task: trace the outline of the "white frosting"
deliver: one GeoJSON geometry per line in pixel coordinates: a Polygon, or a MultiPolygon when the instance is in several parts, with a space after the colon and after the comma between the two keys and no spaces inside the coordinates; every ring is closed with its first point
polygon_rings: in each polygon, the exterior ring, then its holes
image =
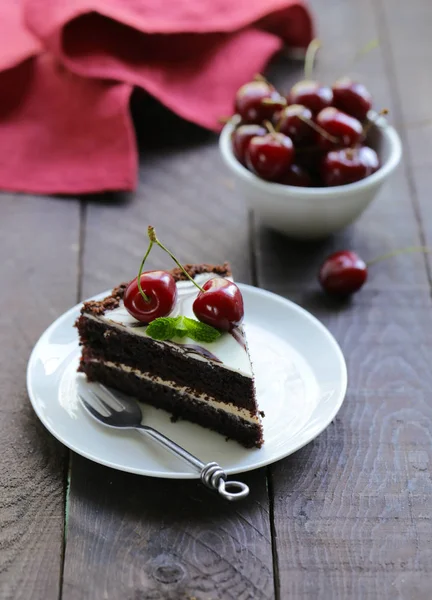
{"type": "Polygon", "coordinates": [[[172,381],[163,380],[163,379],[150,373],[145,373],[122,363],[118,363],[97,359],[91,359],[89,362],[99,363],[108,368],[118,370],[129,373],[132,373],[139,378],[154,382],[176,390],[176,392],[189,397],[205,405],[208,405],[216,409],[235,416],[249,422],[259,424],[260,422],[258,415],[252,415],[248,409],[237,407],[231,404],[220,402],[207,394],[191,394],[187,386],[181,386],[172,381]]]}
{"type": "MultiPolygon", "coordinates": [[[[217,357],[221,361],[222,365],[245,376],[252,377],[252,369],[249,357],[246,351],[238,341],[229,333],[223,333],[219,339],[211,343],[201,342],[197,344],[217,357]]],[[[192,309],[192,306],[197,294],[197,288],[189,281],[180,281],[176,283],[178,291],[178,299],[170,316],[182,315],[191,318],[196,319],[192,309]]],[[[146,336],[146,327],[129,314],[121,301],[119,307],[98,317],[92,317],[98,320],[104,320],[123,327],[132,326],[129,333],[146,336]]],[[[195,276],[196,283],[202,285],[208,280],[217,276],[212,272],[195,276]]],[[[180,345],[188,344],[197,345],[191,338],[173,338],[173,342],[180,345]]],[[[201,360],[208,360],[199,355],[189,354],[190,358],[201,360]]]]}

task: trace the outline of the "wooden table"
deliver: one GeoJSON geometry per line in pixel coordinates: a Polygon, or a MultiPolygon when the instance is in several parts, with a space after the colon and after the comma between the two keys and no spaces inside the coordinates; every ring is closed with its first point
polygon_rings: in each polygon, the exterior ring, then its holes
{"type": "MultiPolygon", "coordinates": [[[[152,121],[137,123],[143,144],[139,190],[134,194],[116,194],[90,198],[34,197],[10,194],[1,195],[0,378],[0,600],[136,600],[357,599],[430,599],[432,595],[432,482],[430,477],[432,414],[432,329],[430,257],[420,254],[404,255],[373,267],[367,287],[345,306],[328,301],[318,291],[315,272],[324,256],[334,249],[353,248],[367,259],[399,247],[432,243],[432,208],[430,186],[432,123],[430,69],[432,12],[428,0],[325,0],[313,0],[324,45],[318,68],[320,78],[330,81],[345,72],[348,59],[371,38],[379,38],[381,47],[363,58],[354,70],[374,93],[376,107],[388,107],[404,143],[404,162],[375,203],[352,228],[326,242],[310,245],[293,243],[264,229],[247,211],[219,157],[215,137],[152,106],[152,121]],[[71,454],[47,433],[34,415],[26,394],[25,371],[29,353],[42,331],[71,304],[131,277],[145,249],[145,228],[150,223],[156,226],[161,238],[185,261],[231,261],[238,280],[258,285],[292,299],[319,317],[331,330],[343,348],[349,368],[349,390],[343,408],[329,428],[312,443],[284,461],[244,476],[253,491],[247,502],[227,506],[196,483],[163,481],[116,472],[71,454]]],[[[301,65],[284,60],[273,69],[272,78],[286,87],[301,75],[301,65]]],[[[168,265],[164,256],[155,252],[151,265],[168,265]]]]}

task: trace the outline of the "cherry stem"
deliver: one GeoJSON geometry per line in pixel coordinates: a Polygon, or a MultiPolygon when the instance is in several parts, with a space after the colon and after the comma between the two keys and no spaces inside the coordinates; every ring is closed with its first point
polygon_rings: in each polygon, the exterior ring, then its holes
{"type": "Polygon", "coordinates": [[[379,41],[378,39],[375,39],[371,40],[361,48],[356,53],[348,65],[346,70],[348,70],[360,60],[360,59],[371,51],[375,49],[379,46],[379,41]]]}
{"type": "Polygon", "coordinates": [[[368,267],[376,263],[386,259],[391,258],[398,255],[408,253],[432,253],[432,249],[425,246],[412,246],[401,249],[393,251],[377,257],[371,260],[366,262],[366,264],[368,267]]]}
{"type": "Polygon", "coordinates": [[[304,71],[304,76],[305,80],[310,80],[312,76],[314,63],[316,54],[318,50],[321,46],[321,42],[317,39],[313,39],[310,43],[307,49],[305,58],[304,71]]]}
{"type": "Polygon", "coordinates": [[[278,132],[270,121],[266,120],[265,122],[264,120],[264,125],[268,130],[271,135],[276,136],[278,132]]]}
{"type": "Polygon", "coordinates": [[[260,73],[256,73],[253,79],[255,81],[259,81],[267,83],[269,85],[270,85],[268,80],[260,73]]]}
{"type": "Polygon", "coordinates": [[[149,297],[146,295],[142,288],[140,278],[141,280],[141,276],[145,262],[150,253],[151,250],[153,246],[153,241],[150,241],[148,248],[141,262],[138,274],[137,281],[138,288],[141,295],[146,303],[149,303],[150,301],[149,297]]]}
{"type": "Polygon", "coordinates": [[[339,142],[339,138],[333,136],[327,132],[320,126],[313,122],[313,121],[302,115],[298,115],[299,119],[306,123],[313,129],[323,137],[331,142],[335,144],[339,142]]]}
{"type": "Polygon", "coordinates": [[[280,106],[282,103],[283,107],[288,105],[288,103],[285,98],[281,97],[280,99],[275,100],[271,98],[263,98],[261,102],[262,104],[272,106],[270,105],[275,105],[280,106]]]}
{"type": "Polygon", "coordinates": [[[368,133],[373,125],[376,124],[377,119],[381,116],[385,116],[389,114],[389,110],[387,109],[381,109],[374,119],[370,120],[369,121],[364,127],[363,130],[363,139],[365,139],[366,138],[368,133]]]}
{"type": "Polygon", "coordinates": [[[151,246],[153,243],[157,245],[169,255],[187,278],[202,292],[205,293],[205,290],[198,284],[196,282],[187,272],[181,264],[171,252],[160,242],[156,236],[155,230],[153,226],[148,226],[148,235],[150,240],[151,246]]]}

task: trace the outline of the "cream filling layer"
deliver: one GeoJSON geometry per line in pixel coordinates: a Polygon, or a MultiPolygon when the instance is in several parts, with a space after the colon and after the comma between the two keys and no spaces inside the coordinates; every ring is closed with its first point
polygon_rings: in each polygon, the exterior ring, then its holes
{"type": "Polygon", "coordinates": [[[251,423],[260,424],[260,420],[258,416],[252,416],[249,410],[237,407],[232,404],[228,404],[220,402],[206,394],[191,394],[187,386],[181,386],[172,381],[163,380],[162,378],[138,370],[122,363],[117,363],[110,361],[106,361],[98,359],[90,359],[90,362],[99,363],[109,368],[121,371],[128,373],[132,373],[139,378],[174,389],[176,392],[189,397],[196,401],[201,403],[206,406],[210,406],[215,409],[229,414],[251,423]]]}

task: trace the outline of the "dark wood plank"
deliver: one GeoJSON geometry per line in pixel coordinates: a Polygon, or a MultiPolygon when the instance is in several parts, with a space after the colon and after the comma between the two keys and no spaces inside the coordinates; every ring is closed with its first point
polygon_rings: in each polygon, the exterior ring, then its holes
{"type": "Polygon", "coordinates": [[[39,422],[32,409],[27,396],[25,376],[28,357],[35,342],[50,322],[76,301],[79,225],[79,211],[78,202],[70,200],[4,194],[0,196],[0,243],[2,284],[0,288],[0,361],[2,366],[0,417],[0,597],[5,600],[56,600],[59,596],[63,550],[65,455],[63,447],[55,441],[39,422]]]}
{"type": "MultiPolygon", "coordinates": [[[[399,0],[392,1],[380,0],[376,7],[377,15],[384,34],[388,37],[389,43],[386,47],[386,66],[392,76],[392,83],[397,105],[398,119],[403,126],[401,130],[408,168],[407,173],[411,188],[411,192],[418,214],[422,236],[427,244],[432,245],[431,227],[432,209],[430,201],[430,170],[432,166],[431,152],[432,144],[432,112],[429,99],[432,92],[432,84],[429,77],[423,77],[424,70],[432,59],[432,50],[430,46],[430,33],[432,25],[432,15],[430,4],[425,0],[418,0],[405,4],[399,0]]],[[[430,266],[430,257],[426,257],[430,266]]]]}
{"type": "MultiPolygon", "coordinates": [[[[421,243],[425,232],[430,230],[430,213],[424,212],[420,228],[413,184],[420,172],[413,173],[411,161],[406,155],[404,164],[383,190],[378,200],[349,230],[323,243],[309,244],[292,243],[257,226],[258,282],[262,285],[299,302],[326,323],[340,343],[347,359],[349,375],[348,395],[339,415],[324,433],[302,450],[271,468],[270,486],[274,495],[275,541],[278,568],[277,597],[327,599],[430,598],[430,517],[431,505],[429,469],[431,453],[430,363],[432,356],[430,288],[423,255],[402,256],[372,268],[367,287],[349,303],[341,304],[328,300],[319,292],[316,277],[319,264],[331,250],[346,248],[355,249],[367,259],[396,248],[421,243]]],[[[375,13],[377,3],[328,0],[324,9],[318,0],[311,3],[316,9],[324,47],[317,72],[326,81],[344,72],[344,61],[369,39],[379,37],[382,47],[368,56],[356,67],[357,74],[374,93],[377,106],[389,106],[393,118],[402,129],[409,113],[408,98],[412,98],[412,61],[405,58],[403,70],[399,70],[403,49],[417,46],[417,21],[425,17],[427,2],[415,1],[424,13],[407,4],[401,17],[392,2],[385,2],[386,14],[375,13]],[[397,60],[392,65],[400,86],[396,86],[388,61],[397,40],[398,46],[397,60]],[[405,85],[406,112],[402,113],[397,95],[405,85]]],[[[419,78],[426,68],[427,58],[418,55],[419,78]]]]}
{"type": "MultiPolygon", "coordinates": [[[[63,600],[130,599],[136,600],[219,599],[224,600],[269,599],[274,597],[271,544],[265,471],[259,471],[245,477],[253,491],[249,499],[236,505],[226,505],[196,482],[164,481],[118,473],[75,457],[72,464],[64,575],[63,600]]],[[[230,259],[238,281],[249,281],[251,276],[247,211],[234,192],[219,157],[214,137],[178,120],[154,106],[155,132],[145,128],[146,146],[153,149],[143,156],[140,189],[136,195],[103,203],[97,200],[88,204],[84,260],[83,296],[87,296],[133,277],[146,247],[146,227],[150,223],[156,227],[160,237],[183,261],[216,262],[230,259]]],[[[168,266],[171,262],[159,251],[154,251],[148,266],[168,266]]]]}
{"type": "Polygon", "coordinates": [[[273,577],[271,567],[270,535],[267,508],[261,503],[266,496],[264,476],[246,475],[242,477],[251,487],[252,493],[246,501],[235,505],[215,500],[213,494],[196,481],[166,481],[121,473],[96,465],[90,465],[84,458],[73,456],[64,577],[63,598],[77,600],[107,598],[131,600],[224,599],[250,599],[273,598],[273,577]]]}

